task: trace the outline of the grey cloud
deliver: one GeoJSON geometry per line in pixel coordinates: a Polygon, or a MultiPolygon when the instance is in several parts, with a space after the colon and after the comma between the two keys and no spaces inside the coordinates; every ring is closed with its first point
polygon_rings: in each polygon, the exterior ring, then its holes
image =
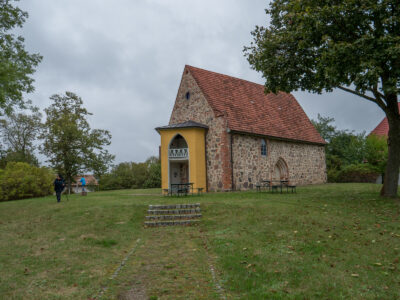
{"type": "MultiPolygon", "coordinates": [[[[262,83],[262,77],[250,68],[241,50],[252,41],[250,33],[256,25],[265,25],[267,18],[264,11],[268,2],[261,0],[248,1],[242,0],[195,0],[191,1],[183,0],[117,0],[113,1],[85,0],[54,1],[50,0],[34,1],[24,0],[18,4],[31,15],[22,30],[28,50],[40,53],[45,57],[34,76],[36,92],[27,96],[42,108],[49,106],[49,95],[70,90],[82,96],[86,107],[95,115],[90,118],[92,127],[109,129],[113,136],[110,151],[117,155],[117,161],[143,161],[149,156],[158,154],[159,137],[154,128],[168,123],[184,65],[188,64],[256,82],[262,83]]],[[[329,94],[317,95],[301,92],[294,93],[308,116],[315,119],[318,113],[335,118],[339,127],[360,131],[373,129],[383,116],[376,105],[339,91],[329,94]]]]}

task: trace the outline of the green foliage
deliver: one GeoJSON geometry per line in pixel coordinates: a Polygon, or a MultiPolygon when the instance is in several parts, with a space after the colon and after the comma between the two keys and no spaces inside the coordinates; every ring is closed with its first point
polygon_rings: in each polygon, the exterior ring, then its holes
{"type": "Polygon", "coordinates": [[[146,162],[148,166],[148,172],[147,177],[143,185],[144,188],[160,188],[161,186],[161,164],[160,160],[154,157],[150,157],[146,162]]]}
{"type": "Polygon", "coordinates": [[[381,174],[384,173],[386,166],[388,155],[388,147],[386,138],[384,137],[373,135],[369,135],[366,140],[366,153],[365,157],[367,162],[373,166],[375,166],[381,174]]]}
{"type": "Polygon", "coordinates": [[[45,110],[47,117],[41,137],[44,142],[40,149],[43,154],[47,156],[49,162],[58,172],[63,174],[68,183],[72,182],[74,177],[78,174],[84,173],[84,171],[93,171],[95,176],[99,176],[107,170],[111,162],[114,158],[104,147],[111,143],[111,135],[108,130],[91,129],[87,119],[90,114],[83,106],[83,102],[81,98],[72,92],[66,92],[65,95],[54,95],[49,98],[54,102],[45,110]]]}
{"type": "Polygon", "coordinates": [[[273,0],[266,12],[272,18],[269,27],[257,27],[252,33],[254,40],[250,47],[244,47],[248,60],[253,68],[261,72],[266,81],[265,85],[268,91],[276,92],[280,91],[307,90],[319,93],[325,90],[329,91],[337,87],[354,85],[357,92],[362,93],[369,91],[375,92],[374,97],[391,94],[398,94],[400,90],[400,51],[398,44],[400,39],[399,34],[400,11],[397,1],[393,0],[377,1],[373,0],[357,1],[327,1],[313,0],[305,1],[283,0],[273,0]]]}
{"type": "Polygon", "coordinates": [[[347,165],[357,163],[363,163],[365,156],[365,133],[358,134],[345,130],[338,130],[332,138],[330,143],[326,146],[327,156],[329,160],[332,160],[328,163],[334,163],[335,160],[338,161],[337,158],[341,159],[340,165],[347,165]]]}
{"type": "Polygon", "coordinates": [[[32,77],[30,77],[34,72],[36,67],[42,58],[39,54],[29,54],[24,47],[24,39],[20,36],[16,37],[13,33],[17,27],[21,27],[29,15],[17,7],[14,7],[9,0],[0,0],[0,89],[0,116],[6,114],[10,114],[15,106],[24,107],[23,94],[31,92],[34,90],[32,77]]]}
{"type": "Polygon", "coordinates": [[[51,194],[53,191],[53,187],[54,173],[50,170],[44,167],[39,168],[22,162],[9,162],[4,170],[0,170],[0,201],[14,200],[19,199],[44,196],[51,194]]]}
{"type": "Polygon", "coordinates": [[[312,123],[320,134],[323,139],[328,143],[330,143],[332,139],[336,134],[337,130],[335,126],[330,123],[334,123],[334,118],[326,117],[324,117],[319,114],[318,113],[317,120],[318,121],[311,120],[312,123]]]}
{"type": "Polygon", "coordinates": [[[338,172],[336,179],[337,182],[350,182],[371,183],[375,183],[377,178],[379,174],[379,170],[375,167],[369,164],[354,164],[345,166],[342,170],[338,172]]]}
{"type": "Polygon", "coordinates": [[[385,169],[388,152],[387,142],[385,138],[379,137],[374,135],[366,137],[364,133],[359,134],[346,130],[339,130],[333,125],[334,119],[318,115],[318,120],[312,122],[321,135],[328,143],[326,146],[326,155],[328,182],[347,182],[353,178],[357,182],[372,182],[373,180],[360,178],[366,175],[367,170],[371,171],[369,177],[376,173],[383,173],[385,169]],[[360,169],[361,163],[364,167],[360,169]],[[347,169],[348,165],[352,168],[347,169]],[[356,175],[358,171],[360,176],[356,175]],[[358,166],[357,168],[353,166],[358,166]]]}
{"type": "Polygon", "coordinates": [[[136,188],[152,188],[161,186],[161,164],[157,158],[151,157],[143,163],[127,162],[121,163],[113,167],[110,173],[103,175],[100,179],[99,184],[101,190],[125,189],[136,188]]]}
{"type": "Polygon", "coordinates": [[[33,154],[36,148],[35,143],[42,127],[41,119],[42,115],[36,107],[30,107],[31,112],[30,114],[18,113],[12,113],[4,119],[0,120],[0,136],[4,142],[5,145],[7,145],[7,149],[3,155],[0,164],[4,166],[7,162],[12,161],[26,162],[31,164],[38,165],[38,161],[34,154],[33,154]]]}
{"type": "Polygon", "coordinates": [[[30,165],[39,166],[39,162],[36,156],[32,153],[27,153],[17,152],[7,151],[0,155],[0,168],[5,168],[8,163],[11,162],[24,162],[30,164],[30,165]]]}
{"type": "Polygon", "coordinates": [[[396,197],[397,193],[400,162],[398,155],[400,151],[400,123],[398,101],[400,89],[400,8],[397,0],[362,0],[335,1],[319,0],[273,0],[266,12],[271,17],[268,27],[256,27],[252,34],[254,39],[250,46],[243,49],[252,68],[260,72],[265,80],[265,91],[276,93],[280,91],[289,92],[297,90],[305,90],[316,93],[330,92],[337,88],[356,95],[375,103],[384,111],[388,119],[390,144],[383,196],[396,197]]]}
{"type": "Polygon", "coordinates": [[[336,177],[336,173],[343,167],[347,165],[360,163],[364,162],[366,149],[365,133],[357,134],[351,131],[345,130],[338,130],[333,124],[335,118],[323,117],[318,114],[318,120],[312,120],[312,122],[321,135],[328,143],[326,146],[326,156],[328,172],[328,181],[336,177]]]}

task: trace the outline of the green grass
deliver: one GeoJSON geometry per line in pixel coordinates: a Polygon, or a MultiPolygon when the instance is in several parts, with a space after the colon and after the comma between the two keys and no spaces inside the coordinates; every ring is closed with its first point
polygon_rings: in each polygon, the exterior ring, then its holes
{"type": "Polygon", "coordinates": [[[378,197],[380,186],[365,184],[330,184],[298,188],[298,194],[274,194],[247,192],[205,194],[199,197],[171,198],[158,196],[160,190],[127,190],[91,193],[86,197],[75,195],[56,203],[55,197],[40,198],[0,203],[0,299],[85,299],[97,297],[104,287],[102,299],[129,299],[139,295],[146,299],[219,299],[221,292],[216,289],[216,283],[222,286],[222,294],[229,299],[397,299],[400,291],[400,201],[378,197]],[[148,204],[183,203],[200,202],[203,214],[201,225],[192,227],[144,228],[143,223],[148,204]],[[110,278],[130,252],[130,257],[115,278],[110,278]],[[215,276],[210,272],[211,265],[215,270],[215,276]]]}

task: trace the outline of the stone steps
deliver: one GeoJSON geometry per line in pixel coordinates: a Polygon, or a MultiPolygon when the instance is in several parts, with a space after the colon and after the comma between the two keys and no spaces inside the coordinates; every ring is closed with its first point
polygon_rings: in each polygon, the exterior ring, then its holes
{"type": "Polygon", "coordinates": [[[148,214],[144,223],[146,227],[168,226],[183,225],[193,225],[199,223],[200,219],[202,216],[199,202],[195,204],[184,204],[162,205],[149,205],[148,214]]]}
{"type": "Polygon", "coordinates": [[[180,204],[162,205],[149,205],[149,210],[169,209],[193,209],[198,208],[200,207],[200,203],[196,203],[192,204],[180,204]]]}
{"type": "Polygon", "coordinates": [[[146,216],[146,220],[174,220],[189,219],[193,219],[200,218],[203,216],[200,214],[186,214],[182,215],[158,215],[146,216]]]}
{"type": "Polygon", "coordinates": [[[150,208],[147,212],[151,215],[166,215],[164,214],[173,215],[194,214],[199,213],[201,212],[200,208],[195,208],[197,209],[172,209],[154,210],[150,210],[150,208]]]}
{"type": "Polygon", "coordinates": [[[145,222],[145,226],[150,227],[166,226],[185,225],[185,226],[198,224],[201,221],[199,220],[182,220],[176,221],[165,221],[149,222],[145,222]]]}

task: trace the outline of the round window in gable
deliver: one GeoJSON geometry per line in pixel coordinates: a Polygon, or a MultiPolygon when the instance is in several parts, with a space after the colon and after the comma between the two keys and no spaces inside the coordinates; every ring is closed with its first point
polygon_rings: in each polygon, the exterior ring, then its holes
{"type": "Polygon", "coordinates": [[[185,96],[187,100],[189,100],[191,95],[190,96],[190,92],[187,92],[185,96]]]}

